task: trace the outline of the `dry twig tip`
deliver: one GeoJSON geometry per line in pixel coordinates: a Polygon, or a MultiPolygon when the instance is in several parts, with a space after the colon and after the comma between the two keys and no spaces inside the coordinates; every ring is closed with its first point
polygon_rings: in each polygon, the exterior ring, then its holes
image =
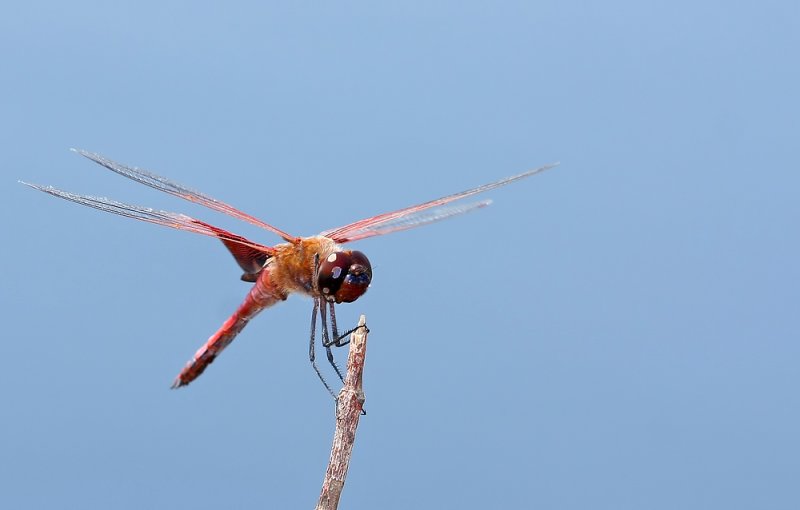
{"type": "Polygon", "coordinates": [[[361,315],[357,329],[350,335],[350,346],[347,364],[347,371],[343,387],[339,394],[336,407],[336,425],[329,463],[325,476],[320,497],[316,507],[317,510],[333,510],[337,508],[347,473],[355,439],[355,434],[365,399],[362,385],[363,381],[363,370],[366,351],[366,344],[368,332],[365,316],[361,315]]]}

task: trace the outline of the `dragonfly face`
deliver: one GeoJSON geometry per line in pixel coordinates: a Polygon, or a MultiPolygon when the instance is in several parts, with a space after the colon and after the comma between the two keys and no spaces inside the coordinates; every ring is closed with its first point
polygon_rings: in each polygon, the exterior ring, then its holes
{"type": "Polygon", "coordinates": [[[355,250],[344,250],[332,253],[320,263],[317,281],[317,287],[323,295],[327,301],[339,303],[344,302],[353,302],[366,292],[372,277],[372,271],[370,262],[362,252],[355,250]]]}

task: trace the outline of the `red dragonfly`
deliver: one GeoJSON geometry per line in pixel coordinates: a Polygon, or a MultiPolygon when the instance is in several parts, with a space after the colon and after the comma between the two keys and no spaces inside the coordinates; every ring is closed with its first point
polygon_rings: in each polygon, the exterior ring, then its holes
{"type": "Polygon", "coordinates": [[[259,312],[287,298],[291,292],[309,295],[313,301],[309,355],[312,366],[329,392],[334,395],[315,362],[315,337],[317,312],[321,318],[322,341],[327,357],[340,379],[342,375],[334,361],[331,347],[344,345],[351,330],[340,335],[336,325],[334,304],[353,302],[366,292],[372,279],[372,268],[366,256],[360,251],[343,249],[342,244],[417,227],[458,215],[489,205],[492,201],[484,200],[469,204],[453,203],[468,197],[488,191],[545,171],[555,165],[547,165],[465,191],[401,209],[367,218],[308,237],[296,237],[216,199],[148,171],[115,162],[95,153],[72,149],[81,155],[120,175],[159,190],[253,224],[280,236],[285,242],[272,246],[262,245],[241,236],[186,215],[127,204],[104,198],[71,193],[48,186],[24,183],[33,188],[76,203],[134,219],[218,238],[226,247],[244,272],[240,279],[254,284],[239,307],[194,355],[174,381],[172,388],[186,386],[199,376],[259,312]],[[328,335],[329,320],[331,331],[328,335]]]}

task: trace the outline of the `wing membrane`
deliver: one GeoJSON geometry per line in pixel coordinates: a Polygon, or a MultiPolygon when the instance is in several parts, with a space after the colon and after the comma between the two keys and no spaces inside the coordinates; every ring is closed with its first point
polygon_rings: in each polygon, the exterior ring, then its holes
{"type": "Polygon", "coordinates": [[[321,235],[328,237],[340,243],[348,242],[397,231],[413,228],[471,211],[490,204],[490,200],[464,206],[441,207],[451,203],[481,193],[492,190],[530,176],[538,174],[557,165],[557,163],[547,165],[468,190],[395,211],[381,214],[340,227],[322,232],[321,235]]]}
{"type": "Polygon", "coordinates": [[[349,231],[347,237],[347,242],[354,241],[374,236],[386,234],[418,227],[443,220],[458,215],[464,214],[487,206],[491,204],[491,199],[469,204],[446,206],[409,213],[400,217],[371,224],[359,229],[349,231]]]}
{"type": "Polygon", "coordinates": [[[20,181],[26,185],[54,196],[103,211],[138,220],[159,225],[218,238],[228,245],[228,243],[244,246],[265,254],[270,255],[274,253],[274,249],[251,241],[243,237],[206,223],[183,214],[153,209],[119,202],[106,198],[77,194],[57,189],[51,186],[43,186],[20,181]]]}
{"type": "Polygon", "coordinates": [[[98,154],[79,149],[72,150],[85,157],[118,174],[145,185],[164,192],[204,206],[209,208],[255,225],[278,235],[288,242],[296,241],[295,237],[279,229],[212,197],[191,189],[171,180],[140,168],[129,167],[106,158],[98,154]]]}

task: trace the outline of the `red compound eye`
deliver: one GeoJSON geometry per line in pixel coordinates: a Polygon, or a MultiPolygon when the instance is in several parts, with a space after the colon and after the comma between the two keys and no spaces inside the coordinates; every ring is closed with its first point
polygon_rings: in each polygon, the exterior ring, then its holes
{"type": "Polygon", "coordinates": [[[317,282],[319,291],[329,300],[337,303],[354,301],[365,293],[371,281],[372,271],[369,261],[362,252],[347,250],[333,253],[320,263],[317,282]]]}

